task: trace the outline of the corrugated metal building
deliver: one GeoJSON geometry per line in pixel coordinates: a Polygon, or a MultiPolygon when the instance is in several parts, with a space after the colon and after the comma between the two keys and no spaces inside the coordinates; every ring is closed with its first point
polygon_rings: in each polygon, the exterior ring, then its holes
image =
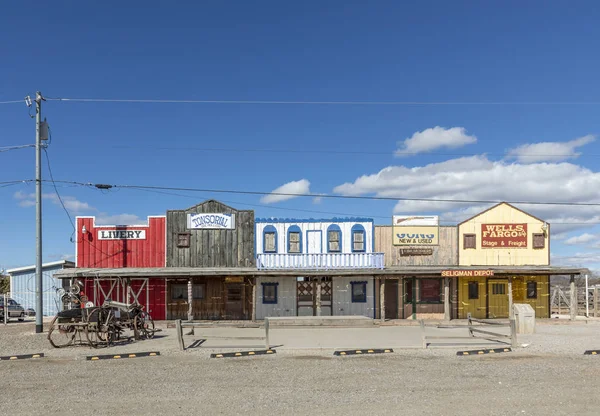
{"type": "MultiPolygon", "coordinates": [[[[10,297],[22,305],[25,309],[30,308],[35,310],[36,304],[36,269],[35,265],[7,270],[7,272],[10,276],[10,297]]],[[[56,272],[68,268],[72,268],[76,265],[70,261],[63,260],[54,262],[46,263],[42,264],[43,304],[43,316],[53,316],[63,307],[57,294],[57,289],[63,287],[63,282],[53,277],[56,272]]]]}

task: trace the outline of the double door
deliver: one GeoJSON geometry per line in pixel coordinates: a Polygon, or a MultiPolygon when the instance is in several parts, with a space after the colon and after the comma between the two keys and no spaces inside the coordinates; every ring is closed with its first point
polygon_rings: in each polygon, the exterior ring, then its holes
{"type": "Polygon", "coordinates": [[[297,316],[315,316],[319,315],[318,293],[320,287],[320,316],[332,316],[332,297],[333,287],[331,278],[324,277],[322,278],[298,278],[297,285],[297,316]]]}

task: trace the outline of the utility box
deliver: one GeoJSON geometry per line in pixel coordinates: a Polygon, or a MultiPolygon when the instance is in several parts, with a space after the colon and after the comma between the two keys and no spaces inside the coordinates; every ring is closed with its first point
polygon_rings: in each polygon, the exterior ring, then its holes
{"type": "Polygon", "coordinates": [[[531,334],[535,332],[535,311],[530,304],[514,304],[513,309],[515,320],[517,334],[531,334]]]}

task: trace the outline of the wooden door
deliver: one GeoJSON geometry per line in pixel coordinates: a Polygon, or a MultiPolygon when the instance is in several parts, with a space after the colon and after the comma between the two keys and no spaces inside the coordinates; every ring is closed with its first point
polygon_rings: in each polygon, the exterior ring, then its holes
{"type": "Polygon", "coordinates": [[[319,230],[308,230],[307,233],[307,253],[322,253],[322,232],[319,230]]]}
{"type": "Polygon", "coordinates": [[[508,279],[488,279],[488,318],[508,318],[509,314],[508,299],[508,279]]]}
{"type": "Polygon", "coordinates": [[[385,303],[385,319],[398,319],[398,280],[386,280],[385,283],[384,295],[385,297],[384,301],[385,303]]]}
{"type": "Polygon", "coordinates": [[[226,319],[235,320],[239,320],[244,319],[244,311],[243,313],[244,306],[244,285],[241,283],[227,283],[226,286],[226,319]]]}
{"type": "MultiPolygon", "coordinates": [[[[317,300],[316,296],[318,284],[317,280],[311,279],[313,280],[303,280],[297,281],[297,316],[317,316],[317,300]]],[[[333,302],[332,296],[333,292],[333,285],[330,278],[324,278],[328,280],[321,281],[321,316],[332,316],[333,302]]]]}
{"type": "Polygon", "coordinates": [[[403,281],[403,319],[416,319],[416,287],[415,289],[416,282],[416,278],[404,278],[403,281]]]}

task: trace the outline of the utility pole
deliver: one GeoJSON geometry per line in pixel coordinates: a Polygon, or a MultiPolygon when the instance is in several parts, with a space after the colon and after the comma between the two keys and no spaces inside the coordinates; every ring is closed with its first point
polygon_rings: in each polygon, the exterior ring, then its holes
{"type": "Polygon", "coordinates": [[[41,137],[41,103],[43,100],[41,93],[37,90],[35,99],[36,107],[36,143],[35,147],[36,151],[36,333],[43,333],[43,290],[42,267],[42,198],[41,165],[41,152],[42,148],[41,137]]]}

